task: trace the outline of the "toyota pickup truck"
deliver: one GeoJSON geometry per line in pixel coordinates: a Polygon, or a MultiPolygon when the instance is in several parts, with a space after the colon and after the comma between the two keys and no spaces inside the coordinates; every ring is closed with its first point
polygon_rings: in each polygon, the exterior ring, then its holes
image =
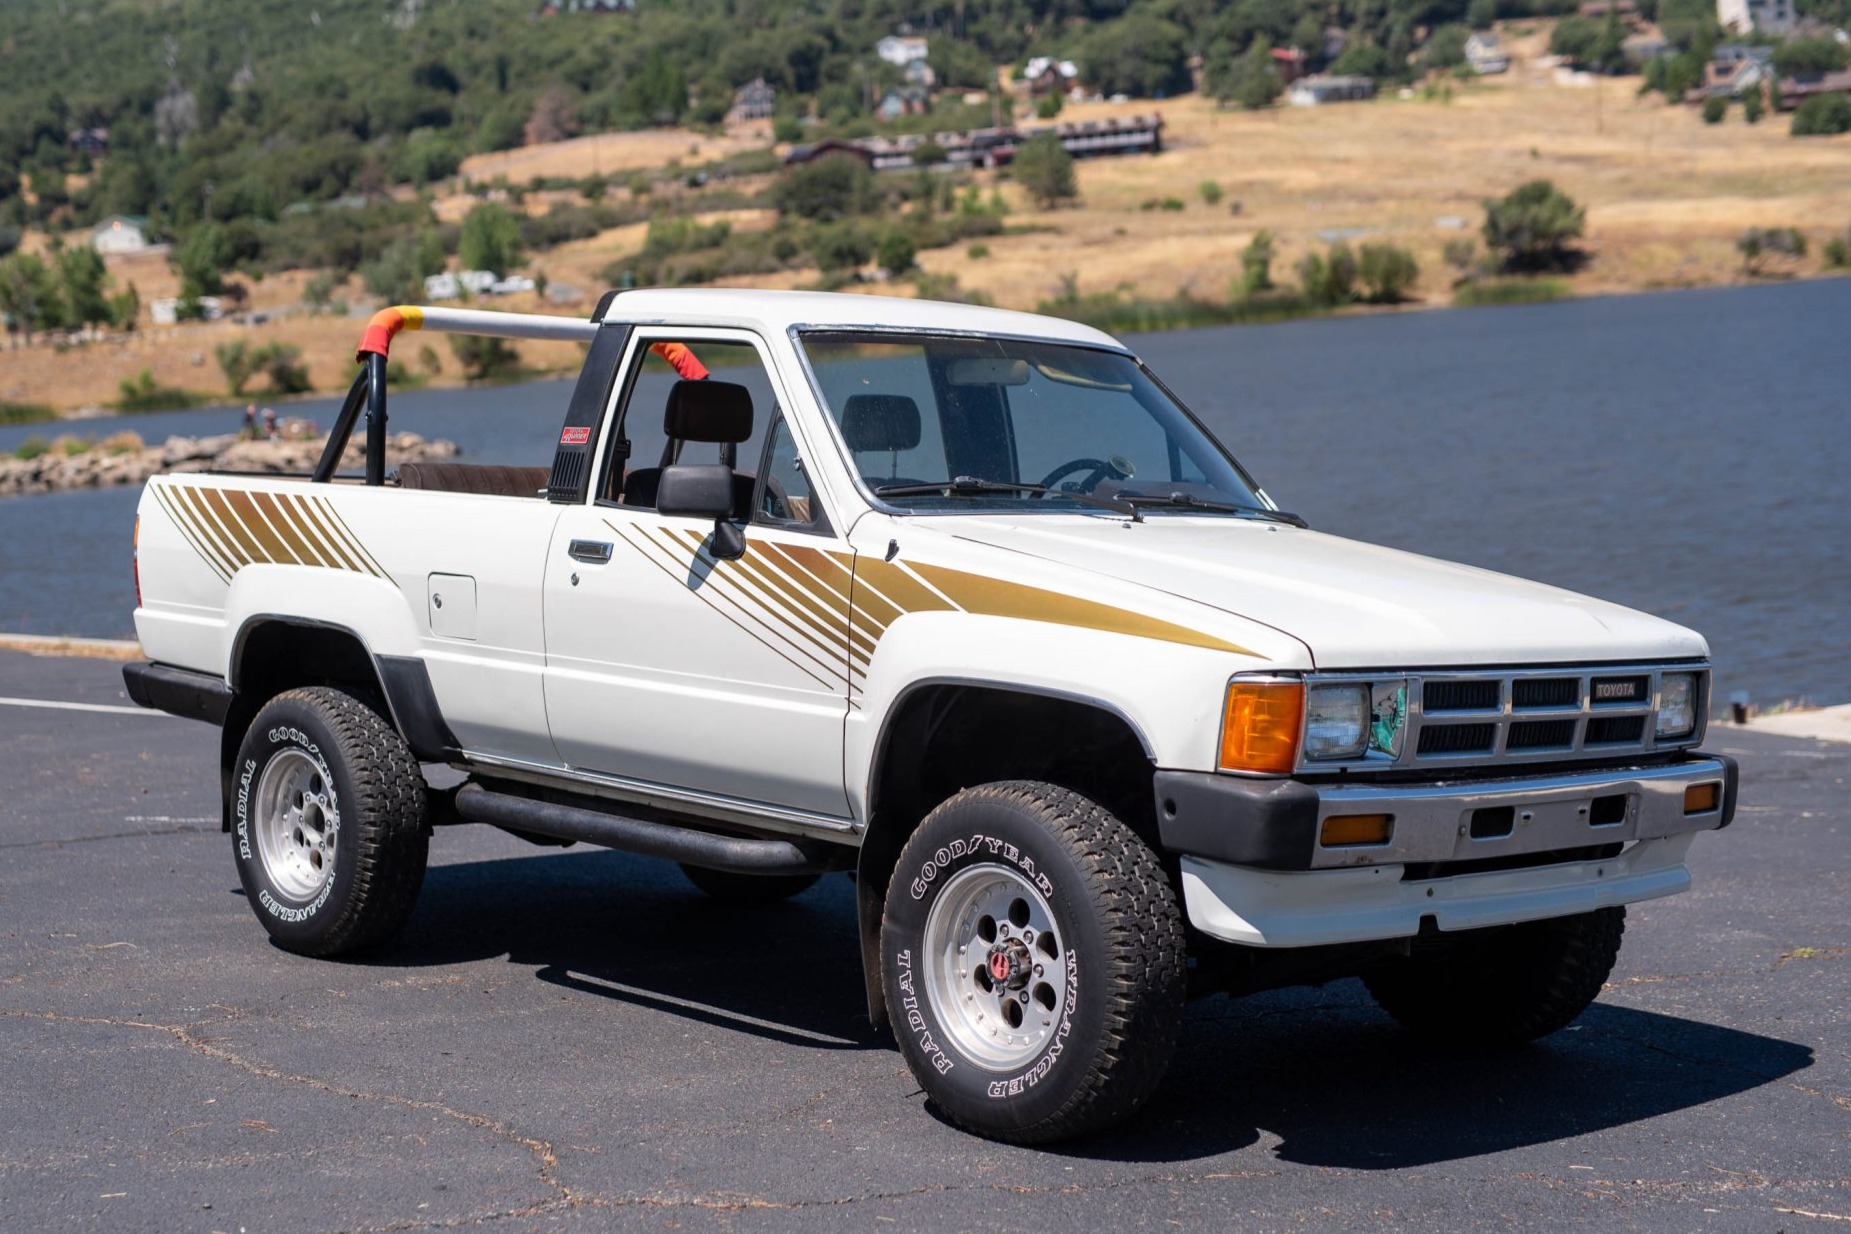
{"type": "Polygon", "coordinates": [[[586,842],[678,861],[699,891],[745,903],[778,901],[837,871],[853,876],[868,1006],[937,1108],[970,1131],[1011,1142],[1046,1142],[1111,1125],[1144,1102],[1168,1066],[1188,997],[1357,978],[1406,1031],[1476,1046],[1523,1043],[1565,1027],[1596,997],[1617,958],[1627,904],[1686,890],[1692,838],[1731,821],[1738,777],[1729,758],[1701,752],[1711,689],[1706,642],[1681,626],[1567,591],[1320,533],[1280,507],[1126,345],[1082,324],[987,308],[819,293],[643,290],[606,295],[590,320],[432,308],[383,310],[365,331],[357,375],[319,466],[307,476],[171,475],[149,481],[138,508],[136,626],[148,660],[125,670],[137,702],[218,725],[225,826],[250,907],[277,945],[333,957],[385,944],[411,915],[437,828],[487,823],[537,843],[586,842]],[[388,460],[386,360],[398,332],[417,329],[579,341],[585,362],[564,406],[529,410],[540,466],[388,460]],[[336,473],[364,418],[364,473],[336,473]]]}

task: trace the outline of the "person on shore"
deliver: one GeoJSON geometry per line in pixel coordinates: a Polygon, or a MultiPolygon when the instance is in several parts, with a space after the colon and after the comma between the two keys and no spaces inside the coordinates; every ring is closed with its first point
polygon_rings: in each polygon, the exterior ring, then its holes
{"type": "Polygon", "coordinates": [[[266,407],[262,412],[263,438],[274,441],[279,435],[278,417],[274,409],[266,407]]]}
{"type": "Polygon", "coordinates": [[[239,435],[241,439],[254,440],[258,438],[257,423],[257,408],[255,403],[249,403],[244,411],[243,422],[239,435]]]}

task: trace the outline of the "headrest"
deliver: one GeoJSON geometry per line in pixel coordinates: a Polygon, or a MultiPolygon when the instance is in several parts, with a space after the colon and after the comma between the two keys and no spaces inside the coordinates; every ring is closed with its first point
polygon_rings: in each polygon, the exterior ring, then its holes
{"type": "Polygon", "coordinates": [[[841,427],[846,444],[852,452],[910,450],[921,444],[921,424],[918,406],[912,398],[898,395],[862,394],[849,397],[844,406],[841,427]]]}
{"type": "Polygon", "coordinates": [[[742,385],[711,380],[681,380],[671,388],[665,411],[665,432],[668,437],[685,441],[719,443],[741,443],[751,437],[753,409],[749,391],[742,385]]]}

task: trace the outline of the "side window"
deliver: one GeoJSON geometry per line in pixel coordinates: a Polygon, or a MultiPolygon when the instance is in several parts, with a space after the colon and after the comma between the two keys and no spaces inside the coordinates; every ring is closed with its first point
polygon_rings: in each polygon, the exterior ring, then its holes
{"type": "Polygon", "coordinates": [[[814,503],[814,493],[787,422],[780,415],[770,430],[760,471],[760,482],[755,521],[777,525],[807,526],[816,522],[818,511],[814,503]]]}
{"type": "Polygon", "coordinates": [[[766,428],[779,411],[770,378],[754,346],[743,342],[657,337],[646,339],[640,362],[633,362],[626,394],[617,414],[617,431],[611,435],[599,499],[611,503],[652,507],[661,467],[675,462],[702,463],[727,461],[739,472],[744,516],[749,515],[754,468],[760,456],[766,428]],[[692,409],[709,401],[701,391],[676,390],[690,383],[718,383],[742,388],[751,413],[745,435],[734,442],[712,441],[712,431],[684,438],[670,437],[671,404],[681,403],[685,424],[716,425],[722,419],[692,409]],[[619,442],[628,447],[627,458],[617,458],[619,442]]]}

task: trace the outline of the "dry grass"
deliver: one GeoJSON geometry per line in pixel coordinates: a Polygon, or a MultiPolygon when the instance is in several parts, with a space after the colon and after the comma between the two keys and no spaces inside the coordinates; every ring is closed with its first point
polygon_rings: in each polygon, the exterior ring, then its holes
{"type": "MultiPolygon", "coordinates": [[[[1278,238],[1275,277],[1290,282],[1295,261],[1333,236],[1386,240],[1412,249],[1423,269],[1417,296],[1430,305],[1449,300],[1451,274],[1441,255],[1447,240],[1478,236],[1483,200],[1545,176],[1588,207],[1589,266],[1570,281],[1583,294],[1742,281],[1734,238],[1748,226],[1798,226],[1818,240],[1851,224],[1851,136],[1791,140],[1784,115],[1748,127],[1735,109],[1722,126],[1703,125],[1694,110],[1637,96],[1637,78],[1566,87],[1529,60],[1547,34],[1514,41],[1519,60],[1507,77],[1453,86],[1448,99],[1386,97],[1371,103],[1249,113],[1225,111],[1192,96],[1162,104],[1168,148],[1162,155],[1083,162],[1079,205],[1043,213],[1005,184],[1020,234],[988,238],[989,257],[972,260],[962,246],[920,254],[921,264],[1009,307],[1029,307],[1058,293],[1067,273],[1087,292],[1123,287],[1139,295],[1223,297],[1237,273],[1240,251],[1260,227],[1278,238]],[[1141,203],[1168,196],[1186,202],[1183,211],[1140,210],[1141,203]],[[1210,207],[1196,193],[1205,179],[1219,183],[1224,199],[1210,207]]],[[[0,368],[0,399],[74,407],[111,401],[121,380],[148,366],[160,384],[222,392],[212,346],[240,334],[300,345],[318,390],[337,391],[349,381],[360,320],[295,315],[257,326],[190,325],[87,349],[80,362],[44,347],[6,353],[0,368]]],[[[763,143],[761,135],[718,138],[679,131],[604,135],[473,159],[464,168],[472,179],[603,173],[712,158],[763,143]]],[[[646,226],[636,224],[555,249],[534,262],[553,281],[582,289],[583,303],[541,305],[530,295],[495,302],[499,308],[574,313],[589,310],[605,265],[640,248],[646,226]]],[[[145,302],[178,289],[163,259],[110,262],[120,281],[135,281],[145,302]]],[[[252,286],[253,308],[298,306],[307,274],[289,274],[252,286]]],[[[522,344],[523,357],[533,366],[574,368],[579,353],[567,345],[522,344]]],[[[790,287],[815,281],[813,270],[736,280],[754,286],[790,287]]],[[[1066,120],[1148,110],[1149,103],[1068,108],[1066,120]]],[[[763,211],[728,215],[741,230],[770,224],[763,211]]],[[[446,368],[437,384],[458,380],[448,347],[432,341],[446,368]]],[[[910,294],[905,284],[870,284],[872,293],[910,294]]],[[[358,299],[357,279],[341,293],[358,299]]]]}

